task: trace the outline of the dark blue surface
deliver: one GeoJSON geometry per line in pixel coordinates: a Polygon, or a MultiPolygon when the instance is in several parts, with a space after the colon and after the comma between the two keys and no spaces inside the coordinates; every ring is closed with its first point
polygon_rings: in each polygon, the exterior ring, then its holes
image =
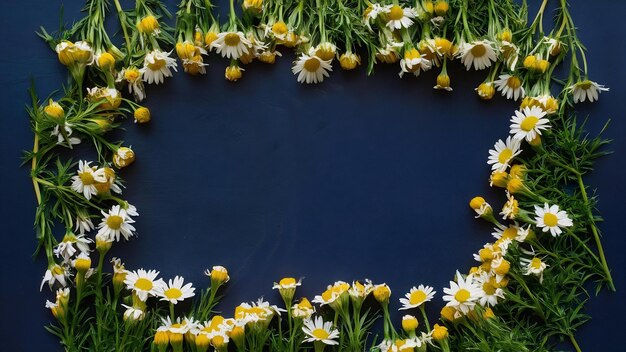
{"type": "MultiPolygon", "coordinates": [[[[242,80],[234,85],[223,80],[225,61],[212,56],[207,76],[190,77],[180,73],[161,87],[149,87],[147,104],[153,112],[153,122],[140,128],[127,121],[124,139],[133,146],[139,160],[122,174],[128,186],[124,196],[139,208],[138,239],[115,247],[112,255],[121,256],[129,268],[156,268],[167,278],[180,273],[201,287],[208,283],[201,272],[212,265],[223,264],[230,269],[232,279],[220,308],[229,313],[236,304],[263,296],[278,304],[278,295],[271,290],[272,282],[284,276],[306,277],[300,294],[315,295],[332,281],[368,277],[376,282],[385,281],[393,288],[392,307],[398,308],[397,299],[412,286],[421,283],[433,285],[439,293],[433,306],[440,307],[442,290],[457,268],[465,270],[472,264],[471,256],[490,236],[490,228],[473,217],[466,203],[473,195],[486,194],[498,205],[496,194],[488,188],[487,150],[508,132],[508,119],[516,105],[499,99],[485,105],[472,92],[485,73],[462,73],[457,63],[450,72],[455,90],[451,95],[432,90],[435,72],[417,79],[398,79],[398,66],[381,67],[368,79],[362,69],[355,72],[336,71],[322,86],[300,86],[289,71],[292,54],[288,52],[274,67],[257,64],[247,67],[242,80]]],[[[42,97],[59,88],[66,72],[46,45],[33,34],[40,24],[53,30],[58,24],[59,1],[38,2],[6,1],[0,5],[0,32],[5,34],[0,55],[0,78],[3,133],[0,139],[2,184],[3,264],[0,268],[3,351],[45,351],[58,349],[55,339],[42,328],[52,317],[43,305],[50,292],[39,293],[39,283],[46,266],[43,258],[30,258],[36,244],[32,228],[35,200],[26,168],[18,168],[21,151],[33,146],[24,108],[30,76],[36,79],[38,91],[42,97]]],[[[605,247],[619,293],[591,297],[587,309],[594,319],[580,330],[579,339],[584,351],[623,351],[623,316],[626,285],[623,216],[626,176],[626,122],[623,115],[626,77],[623,64],[626,3],[605,0],[574,2],[572,12],[583,42],[588,46],[591,78],[612,88],[597,104],[580,106],[581,114],[590,114],[589,130],[598,131],[609,117],[613,119],[607,136],[615,140],[612,146],[615,154],[599,162],[596,170],[586,181],[599,191],[605,247]]],[[[65,3],[67,19],[77,18],[80,5],[73,1],[65,3]]]]}

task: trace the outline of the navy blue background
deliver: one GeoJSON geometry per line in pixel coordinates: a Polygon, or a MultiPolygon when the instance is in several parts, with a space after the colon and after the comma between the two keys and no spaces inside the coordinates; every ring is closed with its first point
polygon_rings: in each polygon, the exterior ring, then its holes
{"type": "MultiPolygon", "coordinates": [[[[236,304],[263,296],[278,304],[279,296],[271,290],[272,283],[284,276],[305,277],[300,293],[311,297],[333,281],[369,278],[377,282],[385,281],[393,288],[392,308],[399,307],[397,301],[411,286],[422,283],[434,286],[438,292],[433,309],[441,308],[441,291],[458,267],[464,272],[472,263],[471,254],[490,238],[490,227],[474,218],[466,203],[474,195],[485,194],[496,208],[501,204],[501,194],[488,188],[487,149],[508,134],[509,118],[517,105],[499,98],[489,103],[479,101],[472,90],[487,73],[462,72],[457,62],[450,71],[455,91],[448,95],[433,90],[435,71],[417,79],[397,77],[398,65],[379,66],[374,76],[368,78],[362,69],[350,73],[338,69],[320,86],[302,86],[289,71],[293,55],[286,50],[275,66],[256,64],[247,67],[242,80],[234,85],[222,79],[226,61],[211,55],[207,76],[193,77],[178,73],[161,87],[149,87],[147,104],[153,112],[153,121],[145,127],[126,122],[127,132],[121,135],[137,152],[137,163],[122,172],[128,186],[123,195],[139,208],[138,238],[114,247],[113,255],[122,257],[128,268],[156,268],[167,278],[180,274],[202,288],[209,283],[201,271],[215,264],[228,266],[232,277],[219,308],[229,315],[236,304]]],[[[31,259],[36,244],[32,227],[35,200],[27,169],[19,167],[21,151],[32,147],[32,137],[24,110],[30,78],[34,77],[41,97],[59,88],[67,73],[47,46],[33,34],[40,24],[51,30],[57,27],[60,1],[37,2],[3,1],[0,13],[0,33],[4,33],[0,61],[0,103],[3,133],[0,142],[3,256],[0,268],[3,350],[20,351],[57,350],[57,342],[42,327],[53,318],[43,305],[50,292],[39,293],[40,280],[46,266],[44,258],[31,259]]],[[[583,350],[623,351],[622,317],[626,314],[623,205],[626,168],[624,164],[626,123],[623,116],[626,75],[622,66],[626,51],[623,43],[625,2],[604,1],[575,1],[571,10],[587,48],[591,78],[612,88],[601,96],[600,103],[579,105],[581,115],[590,114],[589,130],[597,132],[609,117],[613,119],[607,136],[615,140],[611,147],[616,153],[600,161],[587,183],[598,190],[606,250],[619,293],[603,292],[589,301],[588,311],[594,319],[578,333],[583,350]]],[[[66,19],[77,19],[80,4],[69,0],[65,5],[66,19]]],[[[175,0],[166,1],[174,11],[175,0]]]]}

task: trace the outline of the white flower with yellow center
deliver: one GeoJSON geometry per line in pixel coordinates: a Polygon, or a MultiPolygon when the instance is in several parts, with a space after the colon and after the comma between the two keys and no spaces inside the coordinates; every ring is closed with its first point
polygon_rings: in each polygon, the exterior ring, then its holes
{"type": "Polygon", "coordinates": [[[549,266],[541,258],[537,257],[533,257],[532,259],[524,258],[520,259],[522,265],[525,270],[524,275],[534,275],[539,277],[540,284],[543,280],[543,271],[549,266]]]}
{"type": "Polygon", "coordinates": [[[524,139],[529,142],[533,141],[537,136],[541,135],[541,130],[546,130],[550,128],[549,120],[542,117],[546,116],[546,112],[542,109],[538,107],[525,107],[522,111],[516,110],[514,115],[511,119],[510,134],[512,134],[514,139],[522,140],[524,139]]]}
{"type": "Polygon", "coordinates": [[[40,286],[40,291],[42,290],[44,283],[48,282],[51,289],[55,282],[59,282],[64,288],[67,284],[66,278],[70,275],[66,268],[57,264],[50,265],[45,273],[40,286]]]}
{"type": "Polygon", "coordinates": [[[173,304],[177,304],[178,302],[182,302],[184,299],[192,297],[195,295],[195,288],[193,288],[191,282],[184,285],[184,278],[180,276],[176,276],[173,280],[170,279],[167,284],[157,286],[156,291],[156,295],[160,297],[162,301],[167,301],[173,304]]]}
{"type": "MultiPolygon", "coordinates": [[[[504,204],[500,214],[504,220],[514,220],[517,216],[519,213],[519,205],[518,201],[514,198],[514,196],[507,191],[506,196],[507,194],[507,202],[504,204]]],[[[517,235],[516,238],[517,240],[517,235]]]]}
{"type": "Polygon", "coordinates": [[[413,25],[414,21],[412,20],[418,15],[414,8],[403,8],[398,5],[392,5],[384,8],[384,12],[386,16],[387,22],[387,27],[393,30],[395,29],[408,28],[413,25]]]}
{"type": "Polygon", "coordinates": [[[141,321],[145,317],[145,313],[143,310],[136,307],[130,306],[123,304],[121,305],[125,308],[126,308],[123,315],[123,319],[126,321],[141,321]]]}
{"type": "Polygon", "coordinates": [[[417,287],[410,288],[410,292],[405,295],[406,298],[400,298],[399,300],[402,306],[399,310],[405,310],[419,307],[426,302],[431,301],[437,291],[433,291],[433,287],[421,285],[417,287]]]}
{"type": "Polygon", "coordinates": [[[171,52],[165,52],[157,49],[147,53],[144,59],[143,76],[143,80],[149,84],[159,84],[164,82],[164,78],[173,76],[171,69],[176,70],[177,64],[176,59],[170,57],[171,52]]]}
{"type": "Polygon", "coordinates": [[[496,86],[497,90],[501,92],[502,96],[506,96],[507,99],[517,100],[521,97],[522,99],[525,95],[525,91],[522,84],[522,81],[517,75],[504,74],[500,75],[498,80],[494,81],[494,83],[496,86]]]}
{"type": "Polygon", "coordinates": [[[307,298],[302,298],[300,302],[292,306],[292,315],[294,318],[309,319],[311,316],[315,311],[315,309],[311,304],[307,298]]]}
{"type": "Polygon", "coordinates": [[[63,263],[68,263],[72,257],[77,253],[77,249],[84,253],[89,253],[90,249],[89,244],[93,242],[91,239],[84,237],[84,235],[79,235],[77,236],[72,233],[69,233],[64,236],[63,240],[56,245],[54,249],[54,254],[58,257],[63,258],[63,263]]]}
{"type": "Polygon", "coordinates": [[[129,93],[132,93],[137,101],[142,101],[146,97],[144,84],[143,83],[143,75],[146,69],[145,67],[140,69],[135,67],[128,67],[119,72],[116,79],[116,82],[121,82],[126,81],[128,85],[128,89],[129,93]]]}
{"type": "Polygon", "coordinates": [[[323,81],[325,77],[329,77],[329,71],[333,71],[330,60],[323,60],[315,55],[313,48],[308,54],[302,53],[294,63],[292,69],[292,73],[297,76],[297,81],[301,83],[319,83],[323,81]]]}
{"type": "Polygon", "coordinates": [[[347,294],[351,286],[347,283],[342,281],[338,281],[331,285],[327,286],[327,289],[320,295],[316,295],[312,301],[313,303],[317,303],[321,305],[329,305],[333,306],[334,303],[345,294],[347,294]]]}
{"type": "Polygon", "coordinates": [[[81,235],[91,231],[95,228],[91,219],[87,214],[80,212],[76,215],[75,227],[74,231],[76,231],[81,235]]]}
{"type": "Polygon", "coordinates": [[[543,232],[550,232],[553,237],[557,237],[563,232],[562,227],[569,227],[573,226],[573,222],[569,217],[566,211],[560,210],[558,205],[551,205],[545,203],[543,208],[539,206],[535,205],[535,216],[536,226],[543,229],[543,232]]]}
{"type": "Polygon", "coordinates": [[[139,269],[136,271],[127,271],[124,282],[129,290],[132,290],[137,296],[141,300],[145,302],[149,296],[156,296],[160,288],[166,284],[162,279],[157,279],[159,272],[155,270],[149,270],[139,269]]]}
{"type": "Polygon", "coordinates": [[[497,60],[497,54],[493,47],[493,42],[486,40],[480,40],[470,43],[462,43],[459,52],[462,62],[468,71],[473,66],[475,70],[482,70],[491,66],[491,64],[497,60]]]}
{"type": "Polygon", "coordinates": [[[364,20],[367,27],[371,30],[371,23],[375,21],[379,16],[379,15],[384,14],[389,12],[392,6],[393,5],[388,5],[384,6],[377,3],[371,3],[365,11],[364,14],[364,20]]]}
{"type": "Polygon", "coordinates": [[[359,281],[353,281],[352,285],[348,291],[348,292],[352,299],[359,300],[363,300],[374,290],[374,286],[370,279],[365,279],[365,284],[363,284],[359,281]]]}
{"type": "Polygon", "coordinates": [[[519,59],[519,48],[514,44],[510,42],[506,41],[502,41],[500,45],[500,52],[507,66],[510,71],[514,71],[516,67],[517,63],[519,59]]]}
{"type": "Polygon", "coordinates": [[[521,242],[525,242],[530,235],[534,233],[532,232],[531,231],[531,225],[528,225],[526,228],[522,227],[521,227],[518,229],[518,233],[515,239],[516,241],[521,242]]]}
{"type": "Polygon", "coordinates": [[[112,241],[120,241],[120,235],[124,237],[127,240],[134,235],[135,228],[131,224],[135,222],[128,214],[126,210],[121,208],[120,205],[115,205],[109,210],[108,214],[102,211],[104,217],[98,227],[99,229],[97,235],[112,241]]]}
{"type": "Polygon", "coordinates": [[[324,322],[322,317],[318,316],[313,320],[310,319],[305,321],[302,329],[307,337],[302,341],[307,342],[321,342],[326,345],[338,345],[338,341],[335,340],[339,337],[339,331],[333,328],[333,322],[324,322]]]}
{"type": "Polygon", "coordinates": [[[417,77],[421,72],[429,70],[432,66],[431,62],[425,58],[425,56],[419,52],[416,48],[412,48],[405,51],[404,57],[400,62],[401,71],[398,76],[402,77],[406,73],[413,73],[417,77]]]}
{"type": "Polygon", "coordinates": [[[572,93],[574,103],[583,102],[587,100],[590,102],[598,101],[599,95],[602,91],[610,91],[605,86],[589,80],[587,79],[576,83],[566,88],[566,90],[572,93]]]}
{"type": "Polygon", "coordinates": [[[474,277],[475,283],[479,288],[481,290],[481,294],[478,302],[481,306],[486,307],[492,307],[498,304],[498,300],[504,299],[504,292],[496,281],[496,277],[491,274],[483,271],[480,275],[474,277]]]}
{"type": "Polygon", "coordinates": [[[211,44],[211,48],[215,48],[217,53],[222,55],[222,57],[232,59],[239,59],[242,55],[247,54],[251,46],[250,40],[245,36],[243,32],[222,32],[217,35],[217,37],[211,44]]]}
{"type": "Polygon", "coordinates": [[[468,275],[465,279],[457,269],[456,276],[456,282],[450,280],[450,287],[442,289],[446,295],[443,296],[443,300],[447,302],[446,306],[454,308],[465,315],[473,309],[478,299],[480,299],[481,291],[474,282],[473,275],[468,275]]]}
{"type": "Polygon", "coordinates": [[[487,164],[491,165],[491,169],[494,171],[498,171],[502,172],[507,170],[510,165],[511,160],[522,152],[520,148],[521,144],[520,140],[511,138],[510,135],[505,141],[499,140],[495,143],[494,148],[489,150],[489,155],[488,159],[487,164]]]}
{"type": "Polygon", "coordinates": [[[82,193],[87,200],[90,200],[92,196],[97,195],[98,191],[96,187],[96,183],[102,183],[106,182],[106,177],[103,169],[98,169],[95,167],[90,166],[90,162],[80,160],[79,163],[79,167],[76,175],[72,177],[72,182],[71,189],[78,193],[82,193]]]}

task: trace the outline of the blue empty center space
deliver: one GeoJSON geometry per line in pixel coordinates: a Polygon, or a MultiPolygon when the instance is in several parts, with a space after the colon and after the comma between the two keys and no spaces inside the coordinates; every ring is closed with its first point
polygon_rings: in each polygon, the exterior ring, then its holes
{"type": "MultiPolygon", "coordinates": [[[[271,290],[272,283],[286,276],[305,277],[298,294],[311,298],[335,280],[369,279],[390,284],[393,291],[392,307],[399,308],[398,299],[415,284],[434,285],[439,293],[458,269],[465,272],[472,264],[471,255],[490,239],[490,226],[475,218],[467,202],[475,195],[489,195],[487,153],[497,139],[507,137],[510,117],[517,104],[501,100],[481,102],[473,91],[486,73],[452,71],[455,92],[433,91],[436,69],[419,78],[397,79],[397,65],[380,66],[373,79],[360,72],[343,72],[339,68],[320,86],[299,85],[288,69],[293,57],[287,53],[275,67],[253,63],[235,85],[219,79],[224,63],[212,58],[207,76],[191,77],[179,73],[159,88],[149,87],[147,104],[154,115],[149,125],[127,125],[126,144],[131,144],[138,158],[135,164],[120,172],[127,182],[126,198],[140,209],[137,226],[139,237],[126,244],[115,245],[130,270],[140,267],[159,269],[165,278],[181,274],[201,288],[209,283],[201,271],[213,265],[224,265],[231,271],[231,281],[219,310],[229,314],[238,303],[262,297],[278,303],[279,295],[271,290]]],[[[438,310],[442,305],[439,294],[433,307],[438,310]]]]}

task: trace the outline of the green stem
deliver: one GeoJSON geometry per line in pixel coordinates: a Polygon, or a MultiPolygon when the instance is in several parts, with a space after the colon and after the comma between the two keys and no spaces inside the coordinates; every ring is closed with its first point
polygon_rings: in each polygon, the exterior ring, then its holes
{"type": "Polygon", "coordinates": [[[572,344],[576,351],[577,352],[582,352],[582,351],[575,338],[573,335],[574,334],[569,334],[569,337],[572,344]]]}
{"type": "Polygon", "coordinates": [[[598,251],[601,263],[606,276],[609,287],[612,291],[616,290],[605,255],[601,241],[599,232],[594,219],[585,186],[582,179],[582,175],[578,174],[577,179],[582,196],[586,206],[586,212],[589,219],[591,223],[590,226],[598,251]]]}
{"type": "Polygon", "coordinates": [[[131,43],[130,39],[126,25],[126,20],[125,22],[126,17],[120,4],[119,0],[114,0],[115,5],[118,13],[118,18],[119,18],[127,48],[129,57],[132,56],[130,51],[131,49],[131,43]]]}

